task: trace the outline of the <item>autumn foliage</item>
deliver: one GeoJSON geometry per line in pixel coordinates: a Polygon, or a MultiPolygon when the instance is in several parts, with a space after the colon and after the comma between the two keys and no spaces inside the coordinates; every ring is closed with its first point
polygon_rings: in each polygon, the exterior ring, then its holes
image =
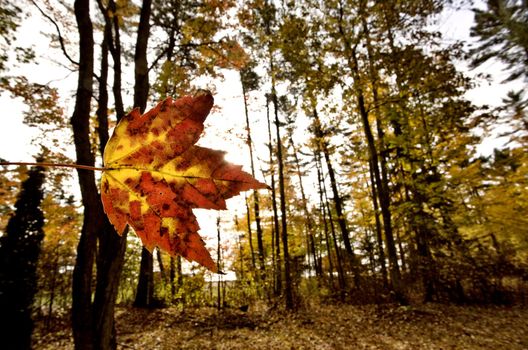
{"type": "Polygon", "coordinates": [[[199,225],[191,209],[198,208],[221,210],[226,208],[225,200],[249,189],[268,188],[265,184],[256,180],[238,166],[224,161],[224,152],[196,146],[204,127],[203,123],[213,105],[213,97],[209,91],[201,91],[193,96],[187,96],[174,100],[169,97],[142,116],[136,108],[120,121],[105,149],[104,158],[105,170],[102,177],[101,195],[105,211],[118,233],[122,234],[128,223],[141,239],[145,247],[150,250],[157,246],[173,255],[181,255],[189,260],[197,262],[217,273],[217,268],[198,233],[199,225]]]}

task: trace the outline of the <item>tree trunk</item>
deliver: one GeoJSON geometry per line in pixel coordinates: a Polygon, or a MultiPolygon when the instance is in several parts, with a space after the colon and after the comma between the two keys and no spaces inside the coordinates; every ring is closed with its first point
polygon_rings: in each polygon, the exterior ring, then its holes
{"type": "Polygon", "coordinates": [[[53,266],[51,274],[50,288],[50,296],[48,306],[48,313],[46,323],[46,328],[49,332],[51,326],[51,322],[56,291],[57,287],[57,283],[59,268],[59,261],[60,255],[58,251],[59,245],[54,250],[54,254],[55,254],[53,262],[53,266]]]}
{"type": "Polygon", "coordinates": [[[307,230],[306,234],[307,236],[307,252],[312,254],[314,262],[314,269],[317,276],[322,276],[322,269],[316,253],[315,240],[314,225],[312,216],[308,209],[308,201],[305,192],[303,182],[303,178],[301,170],[300,162],[298,157],[297,150],[294,143],[291,134],[288,138],[293,152],[300,189],[301,195],[301,203],[305,219],[307,230]]]}
{"type": "Polygon", "coordinates": [[[169,281],[170,281],[171,301],[171,303],[174,299],[176,294],[176,289],[175,282],[176,272],[175,259],[172,255],[170,258],[169,281]]]}
{"type": "Polygon", "coordinates": [[[363,88],[360,84],[360,74],[355,49],[349,49],[350,61],[349,63],[353,72],[354,83],[357,102],[361,118],[369,152],[369,156],[373,171],[379,197],[386,243],[389,261],[389,271],[391,283],[396,295],[397,299],[404,303],[404,298],[402,292],[401,280],[396,247],[392,231],[392,226],[390,208],[390,196],[387,184],[382,181],[379,164],[378,153],[368,117],[368,113],[365,104],[363,88]]]}
{"type": "MultiPolygon", "coordinates": [[[[278,117],[278,103],[273,78],[272,81],[272,100],[274,107],[275,124],[276,128],[277,150],[277,157],[279,176],[280,207],[281,213],[281,233],[283,252],[284,262],[285,286],[286,308],[290,310],[294,308],[293,299],[293,286],[292,286],[288,240],[287,221],[286,200],[284,178],[284,172],[283,149],[280,132],[280,123],[278,117]]],[[[270,60],[270,71],[274,71],[272,58],[270,60]]]]}
{"type": "Polygon", "coordinates": [[[322,161],[319,155],[318,159],[321,179],[322,193],[324,197],[324,203],[326,211],[330,225],[330,230],[332,237],[333,247],[336,253],[336,260],[337,264],[338,278],[340,290],[339,290],[342,301],[345,296],[347,286],[343,264],[343,260],[338,242],[332,213],[329,201],[326,187],[322,170],[322,161]]]}
{"type": "MultiPolygon", "coordinates": [[[[72,298],[72,325],[75,349],[93,349],[93,317],[91,305],[92,290],[91,286],[93,265],[96,251],[97,235],[102,225],[103,220],[102,214],[102,206],[98,194],[93,171],[77,169],[84,211],[83,224],[79,243],[77,249],[77,257],[73,273],[72,298]]],[[[79,75],[75,106],[71,121],[73,132],[77,163],[94,166],[94,156],[91,151],[89,119],[91,114],[91,105],[94,64],[94,44],[92,23],[90,17],[90,7],[89,0],[75,0],[74,8],[79,34],[79,75]]]]}
{"type": "Polygon", "coordinates": [[[266,103],[266,111],[269,140],[269,160],[271,176],[272,201],[273,215],[273,222],[274,232],[272,232],[272,239],[275,245],[275,257],[274,261],[275,269],[275,293],[278,297],[282,290],[282,271],[281,262],[280,239],[280,233],[277,204],[276,195],[276,186],[273,165],[274,161],[273,154],[273,147],[271,125],[269,106],[269,96],[267,96],[266,103]]]}
{"type": "Polygon", "coordinates": [[[147,49],[150,31],[151,0],[143,0],[140,16],[140,21],[138,26],[138,30],[134,57],[135,67],[134,101],[134,107],[139,107],[142,113],[146,108],[148,98],[149,90],[148,64],[147,57],[147,49]]]}
{"type": "MultiPolygon", "coordinates": [[[[217,217],[216,225],[217,227],[217,267],[218,271],[222,271],[222,261],[221,246],[221,242],[220,217],[217,217]]],[[[217,308],[219,311],[222,307],[221,289],[222,279],[221,274],[217,274],[217,308]]]]}
{"type": "Polygon", "coordinates": [[[158,246],[158,248],[156,248],[156,254],[157,262],[159,267],[161,280],[163,284],[164,289],[166,288],[167,284],[167,277],[166,270],[163,263],[162,255],[161,251],[158,246]]]}
{"type": "Polygon", "coordinates": [[[109,99],[107,86],[108,82],[108,58],[110,41],[112,40],[111,29],[111,24],[109,21],[105,21],[103,40],[101,44],[101,64],[98,82],[99,82],[98,103],[98,107],[96,111],[97,123],[97,128],[96,128],[99,139],[99,152],[102,158],[103,156],[105,146],[109,138],[108,123],[108,101],[109,99]]]}
{"type": "Polygon", "coordinates": [[[116,334],[114,320],[114,312],[115,304],[119,287],[120,277],[124,261],[124,256],[126,248],[126,233],[119,237],[114,228],[105,216],[104,222],[99,239],[99,249],[97,259],[97,281],[93,308],[94,312],[95,348],[100,349],[117,349],[116,334]]]}
{"type": "MultiPolygon", "coordinates": [[[[389,192],[388,186],[387,163],[387,159],[385,143],[385,136],[379,111],[377,109],[380,104],[378,94],[378,84],[379,78],[378,73],[375,67],[375,60],[369,31],[367,22],[364,16],[362,16],[362,23],[363,29],[366,39],[366,43],[369,65],[369,77],[372,88],[372,98],[374,106],[376,106],[375,113],[377,134],[378,134],[381,175],[381,184],[384,188],[384,192],[389,192]]],[[[375,215],[376,227],[376,234],[378,246],[378,254],[381,267],[384,288],[388,288],[387,271],[385,261],[385,255],[383,247],[383,242],[381,230],[381,223],[379,219],[379,214],[378,199],[380,199],[374,174],[374,165],[369,161],[369,169],[372,192],[372,197],[375,215]]]]}
{"type": "Polygon", "coordinates": [[[315,134],[321,141],[320,142],[319,147],[323,154],[325,159],[330,179],[330,183],[332,191],[337,218],[337,222],[339,226],[346,251],[348,255],[350,266],[353,272],[354,278],[354,284],[357,289],[360,285],[360,278],[359,265],[351,244],[346,220],[343,208],[343,204],[337,185],[337,183],[327,144],[324,138],[323,132],[317,111],[314,107],[313,114],[314,118],[315,134]]]}
{"type": "MultiPolygon", "coordinates": [[[[256,227],[256,231],[258,252],[260,275],[260,280],[265,280],[265,264],[264,260],[265,252],[264,254],[263,234],[261,225],[259,195],[255,189],[253,192],[254,208],[256,227]]],[[[247,100],[247,92],[244,83],[241,78],[242,90],[243,94],[245,117],[246,121],[247,135],[247,142],[250,155],[251,173],[254,178],[256,176],[253,153],[253,148],[251,134],[251,130],[249,118],[249,114],[247,100]]],[[[249,207],[248,209],[248,216],[249,214],[249,207]]]]}
{"type": "MultiPolygon", "coordinates": [[[[113,19],[114,34],[115,36],[113,41],[114,45],[110,45],[110,50],[114,63],[114,73],[113,94],[115,102],[116,115],[118,121],[125,115],[123,102],[122,95],[122,77],[121,54],[120,29],[119,22],[119,16],[115,15],[114,14],[113,19]]],[[[116,7],[115,1],[111,0],[108,5],[110,11],[115,14],[117,10],[116,7]]]]}
{"type": "Polygon", "coordinates": [[[376,229],[376,237],[378,249],[378,258],[381,268],[383,284],[384,288],[388,288],[388,284],[387,271],[385,260],[385,254],[383,244],[383,239],[381,223],[379,215],[379,208],[378,201],[379,195],[376,186],[376,182],[374,178],[373,165],[369,160],[369,170],[371,193],[373,205],[375,221],[376,229]]]}
{"type": "Polygon", "coordinates": [[[392,231],[391,215],[389,205],[390,207],[390,197],[388,191],[388,187],[383,185],[379,169],[377,152],[368,117],[368,113],[365,107],[362,91],[356,88],[358,104],[369,151],[370,163],[372,167],[377,190],[378,188],[378,193],[383,220],[385,237],[389,260],[389,270],[392,287],[396,293],[398,299],[402,299],[401,291],[400,274],[397,253],[392,231]]]}
{"type": "Polygon", "coordinates": [[[182,258],[181,256],[177,256],[176,259],[176,268],[178,276],[177,277],[177,283],[178,291],[183,285],[183,277],[184,277],[182,269],[182,258]]]}
{"type": "MultiPolygon", "coordinates": [[[[149,91],[148,64],[147,57],[147,49],[150,27],[151,0],[144,0],[142,5],[136,43],[134,59],[135,65],[134,103],[134,107],[139,107],[140,112],[144,112],[146,108],[149,91]]],[[[146,307],[150,306],[153,300],[153,292],[154,288],[153,279],[153,256],[144,246],[142,249],[139,277],[134,305],[138,307],[146,307]]]]}
{"type": "MultiPolygon", "coordinates": [[[[94,315],[94,346],[99,349],[115,349],[117,345],[114,317],[114,308],[119,287],[120,275],[123,267],[127,232],[119,236],[105,215],[103,225],[98,236],[99,240],[99,249],[97,255],[97,271],[95,296],[93,305],[94,315]]],[[[124,115],[121,93],[121,68],[119,26],[115,27],[115,37],[112,39],[112,22],[107,10],[115,11],[115,1],[110,1],[106,10],[100,2],[100,6],[105,18],[105,27],[102,48],[101,73],[99,83],[99,104],[97,112],[99,142],[102,153],[109,138],[108,125],[108,96],[107,87],[108,65],[108,52],[111,47],[114,64],[114,70],[113,91],[115,103],[116,115],[118,122],[124,115]]]]}
{"type": "Polygon", "coordinates": [[[148,307],[152,305],[153,301],[153,292],[154,287],[153,278],[153,256],[147,249],[143,247],[141,254],[141,259],[139,275],[138,282],[134,304],[135,307],[148,307]]]}
{"type": "MultiPolygon", "coordinates": [[[[335,291],[334,278],[334,271],[332,257],[332,249],[330,243],[329,230],[327,216],[326,208],[326,204],[324,198],[323,183],[324,179],[322,175],[322,172],[320,164],[320,157],[317,155],[315,155],[316,161],[316,168],[317,172],[318,186],[320,205],[320,213],[323,223],[324,234],[327,252],[327,256],[329,269],[329,277],[331,289],[333,291],[335,291]]],[[[341,287],[341,278],[339,281],[341,287]]],[[[339,289],[344,290],[344,285],[343,288],[339,289]]]]}
{"type": "Polygon", "coordinates": [[[253,237],[251,225],[251,213],[247,195],[245,195],[245,200],[247,216],[247,221],[248,239],[250,250],[252,271],[256,271],[256,262],[253,243],[253,237]]]}

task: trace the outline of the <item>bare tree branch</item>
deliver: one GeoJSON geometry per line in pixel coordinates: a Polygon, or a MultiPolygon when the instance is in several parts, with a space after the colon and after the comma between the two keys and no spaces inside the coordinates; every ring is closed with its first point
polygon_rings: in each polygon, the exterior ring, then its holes
{"type": "Polygon", "coordinates": [[[60,45],[64,55],[73,65],[78,66],[79,64],[77,61],[73,60],[69,54],[67,53],[66,48],[64,43],[64,39],[61,33],[60,28],[55,20],[42,10],[39,6],[34,0],[30,0],[33,4],[45,18],[49,20],[55,27],[58,35],[60,45]]]}

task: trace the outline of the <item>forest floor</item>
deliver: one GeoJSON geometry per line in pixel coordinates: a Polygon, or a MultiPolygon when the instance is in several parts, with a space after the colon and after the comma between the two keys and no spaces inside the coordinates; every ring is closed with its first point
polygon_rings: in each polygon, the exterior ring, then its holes
{"type": "MultiPolygon", "coordinates": [[[[384,349],[499,349],[503,350],[528,349],[528,308],[517,306],[512,307],[480,306],[460,306],[436,304],[426,304],[417,306],[369,305],[363,306],[334,304],[307,307],[295,313],[259,310],[240,311],[236,309],[217,310],[213,308],[202,308],[183,311],[177,308],[165,308],[148,310],[129,307],[116,309],[118,339],[118,349],[384,349]]],[[[73,345],[68,323],[68,317],[54,319],[50,331],[44,333],[44,322],[37,322],[34,337],[34,349],[72,349],[73,345]]]]}

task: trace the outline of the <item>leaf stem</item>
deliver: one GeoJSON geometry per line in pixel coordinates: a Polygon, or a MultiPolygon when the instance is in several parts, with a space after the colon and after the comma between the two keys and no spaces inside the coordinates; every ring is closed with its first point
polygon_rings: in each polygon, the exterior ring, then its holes
{"type": "Polygon", "coordinates": [[[97,167],[77,164],[67,163],[60,163],[38,162],[0,162],[0,165],[7,165],[5,166],[14,165],[39,166],[46,167],[59,167],[72,168],[88,170],[95,171],[103,171],[107,170],[106,168],[102,167],[97,167]]]}

